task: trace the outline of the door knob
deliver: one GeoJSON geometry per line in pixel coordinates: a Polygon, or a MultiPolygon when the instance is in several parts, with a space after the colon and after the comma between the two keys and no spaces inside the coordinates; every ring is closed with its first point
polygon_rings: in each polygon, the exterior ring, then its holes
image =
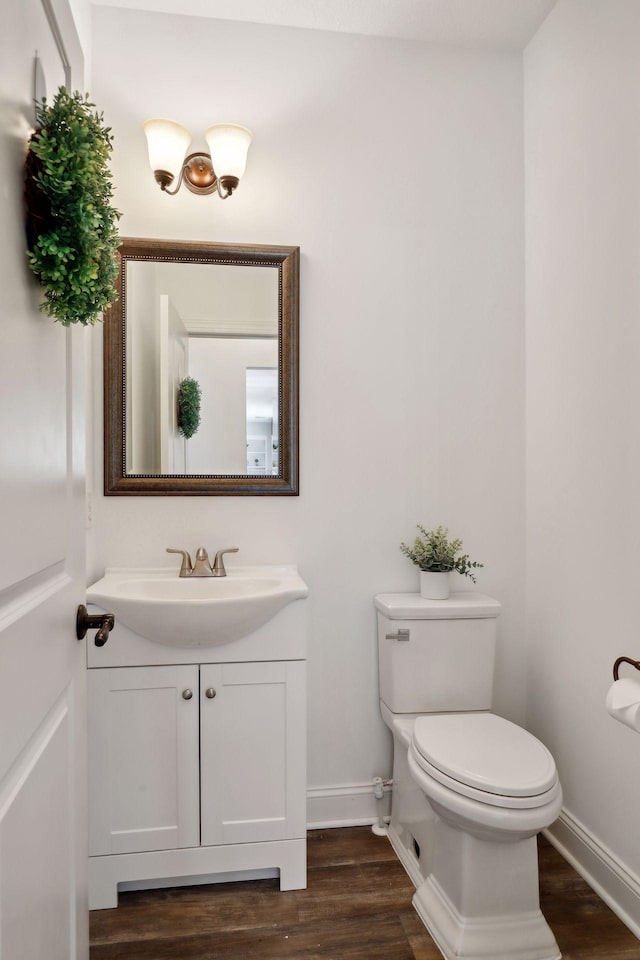
{"type": "Polygon", "coordinates": [[[216,690],[212,687],[206,689],[205,693],[207,698],[211,699],[215,698],[216,694],[216,690]]]}
{"type": "Polygon", "coordinates": [[[96,629],[95,645],[99,647],[103,646],[107,641],[110,632],[114,627],[116,621],[112,613],[89,615],[85,604],[78,605],[76,620],[76,635],[78,640],[84,639],[89,629],[96,629]]]}
{"type": "Polygon", "coordinates": [[[188,700],[189,700],[193,697],[193,693],[191,689],[187,688],[183,690],[182,695],[183,699],[188,700]]]}

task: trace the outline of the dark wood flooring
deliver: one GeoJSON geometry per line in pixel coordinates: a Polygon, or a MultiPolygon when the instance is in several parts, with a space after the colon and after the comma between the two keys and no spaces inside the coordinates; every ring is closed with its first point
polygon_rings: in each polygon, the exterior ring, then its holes
{"type": "MultiPolygon", "coordinates": [[[[413,887],[387,840],[373,835],[368,827],[310,832],[308,847],[308,889],[280,893],[277,880],[268,880],[176,888],[120,894],[118,910],[95,911],[91,916],[91,960],[443,960],[411,906],[413,887]]],[[[640,943],[544,838],[540,842],[541,906],[566,960],[640,960],[640,943]]]]}

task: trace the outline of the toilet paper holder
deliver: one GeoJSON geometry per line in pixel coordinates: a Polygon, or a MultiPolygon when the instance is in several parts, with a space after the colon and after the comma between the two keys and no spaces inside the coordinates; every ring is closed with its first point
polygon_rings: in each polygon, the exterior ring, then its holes
{"type": "Polygon", "coordinates": [[[627,663],[633,666],[635,669],[640,671],[640,661],[634,660],[630,658],[625,656],[620,656],[615,662],[613,668],[613,675],[614,681],[619,680],[619,668],[622,663],[627,663]]]}

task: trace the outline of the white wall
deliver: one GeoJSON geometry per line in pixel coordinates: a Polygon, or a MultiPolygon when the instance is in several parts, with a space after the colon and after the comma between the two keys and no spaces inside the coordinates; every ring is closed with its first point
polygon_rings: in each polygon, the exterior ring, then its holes
{"type": "Polygon", "coordinates": [[[640,578],[640,499],[638,495],[640,381],[640,7],[636,0],[561,0],[525,52],[527,262],[527,531],[529,666],[528,724],[554,752],[564,789],[566,813],[555,834],[640,931],[640,848],[638,824],[640,738],[608,717],[603,704],[615,658],[623,653],[640,658],[639,582],[640,578]]]}
{"type": "MultiPolygon", "coordinates": [[[[309,712],[309,783],[314,786],[360,783],[390,770],[390,740],[379,716],[373,595],[379,591],[417,589],[417,573],[399,551],[399,542],[414,535],[416,522],[448,524],[474,556],[486,562],[478,587],[503,600],[497,709],[518,720],[523,712],[523,517],[524,447],[522,77],[518,55],[461,51],[400,41],[95,8],[92,92],[115,133],[114,172],[122,235],[301,245],[301,495],[297,498],[101,498],[97,488],[90,574],[97,577],[105,564],[165,563],[164,546],[239,545],[238,562],[297,562],[310,587],[309,712]],[[244,180],[232,200],[160,195],[148,166],[141,121],[155,115],[174,117],[195,131],[197,147],[208,124],[229,118],[249,126],[255,135],[244,180]]],[[[96,338],[95,449],[101,451],[100,364],[96,338]]]]}

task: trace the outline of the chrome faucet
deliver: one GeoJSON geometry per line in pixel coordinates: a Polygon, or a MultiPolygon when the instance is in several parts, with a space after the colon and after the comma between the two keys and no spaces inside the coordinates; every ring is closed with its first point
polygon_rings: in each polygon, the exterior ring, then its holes
{"type": "Polygon", "coordinates": [[[212,566],[209,560],[208,553],[204,547],[199,547],[196,552],[195,565],[191,560],[189,553],[183,549],[166,548],[166,553],[176,553],[182,555],[182,561],[179,574],[179,578],[202,577],[223,577],[227,576],[222,555],[231,552],[238,552],[239,548],[225,548],[217,552],[212,566]]]}

